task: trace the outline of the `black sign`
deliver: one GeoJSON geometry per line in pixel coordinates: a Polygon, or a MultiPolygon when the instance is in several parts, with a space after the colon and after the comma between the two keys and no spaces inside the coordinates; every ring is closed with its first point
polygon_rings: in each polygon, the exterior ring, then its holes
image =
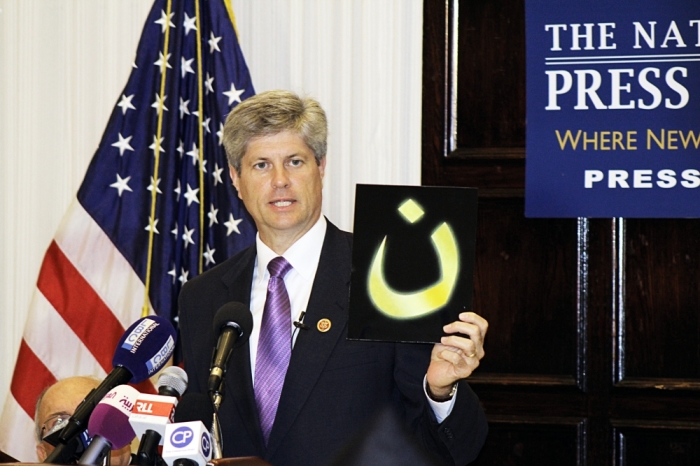
{"type": "Polygon", "coordinates": [[[441,327],[458,319],[459,313],[472,309],[477,206],[477,189],[468,188],[357,185],[356,193],[348,339],[412,342],[437,342],[444,333],[441,327]]]}

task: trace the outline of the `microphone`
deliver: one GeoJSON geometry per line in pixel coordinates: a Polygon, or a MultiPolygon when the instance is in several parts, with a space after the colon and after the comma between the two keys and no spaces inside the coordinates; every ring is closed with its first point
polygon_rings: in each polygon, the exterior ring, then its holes
{"type": "Polygon", "coordinates": [[[162,443],[162,435],[156,431],[148,429],[141,437],[137,453],[133,456],[131,464],[142,466],[155,466],[161,464],[163,461],[159,454],[158,449],[159,444],[162,443]]]}
{"type": "MultiPolygon", "coordinates": [[[[157,432],[161,438],[158,440],[158,444],[162,444],[162,438],[165,432],[165,425],[173,422],[175,410],[178,404],[178,399],[185,391],[187,387],[187,376],[184,370],[176,366],[170,366],[163,371],[158,379],[158,395],[144,394],[139,395],[129,418],[129,422],[136,435],[141,438],[143,443],[144,437],[149,430],[157,432]]],[[[153,442],[152,438],[146,442],[153,442]]]]}
{"type": "Polygon", "coordinates": [[[156,466],[163,463],[163,459],[158,452],[158,445],[163,443],[163,437],[157,432],[155,430],[147,429],[145,434],[142,435],[139,444],[139,448],[129,464],[134,464],[138,466],[156,466]]]}
{"type": "Polygon", "coordinates": [[[59,464],[75,464],[80,457],[91,442],[91,439],[87,431],[83,431],[77,436],[66,444],[60,443],[58,439],[61,430],[57,430],[42,440],[57,448],[53,451],[59,450],[54,463],[59,464]]]}
{"type": "Polygon", "coordinates": [[[175,410],[178,404],[178,399],[187,389],[188,378],[186,373],[182,368],[175,366],[169,366],[163,370],[158,379],[157,386],[159,395],[141,394],[137,399],[129,419],[129,422],[135,433],[140,438],[139,447],[134,459],[134,464],[141,466],[156,466],[161,458],[159,457],[158,446],[163,444],[163,437],[165,433],[165,425],[173,422],[175,410]]]}
{"type": "Polygon", "coordinates": [[[100,465],[112,449],[118,450],[130,444],[135,437],[134,431],[129,424],[129,415],[139,394],[138,390],[128,385],[119,385],[104,396],[94,409],[88,423],[88,431],[92,437],[92,441],[78,461],[79,464],[90,465],[100,465]]]}
{"type": "Polygon", "coordinates": [[[231,302],[223,305],[217,312],[213,321],[213,326],[214,334],[219,338],[213,355],[208,382],[208,392],[216,392],[220,391],[221,384],[226,372],[229,358],[234,347],[238,347],[245,343],[249,337],[253,327],[252,315],[246,306],[238,302],[231,302]]]}
{"type": "Polygon", "coordinates": [[[309,326],[303,323],[303,322],[305,315],[305,311],[302,311],[298,319],[293,322],[293,325],[298,329],[309,330],[310,328],[309,326]]]}
{"type": "Polygon", "coordinates": [[[45,463],[56,463],[61,456],[64,446],[75,438],[87,428],[88,420],[98,402],[116,386],[128,383],[139,383],[160,370],[173,353],[175,347],[176,333],[171,323],[166,319],[156,316],[150,316],[139,319],[131,325],[120,339],[115,352],[112,363],[114,368],[98,387],[92,390],[78,406],[65,427],[61,430],[57,440],[61,444],[46,458],[45,463]]]}
{"type": "Polygon", "coordinates": [[[207,462],[211,459],[212,448],[211,437],[207,429],[201,421],[193,421],[189,422],[170,424],[166,426],[164,445],[162,455],[163,459],[168,466],[205,466],[207,462]]]}
{"type": "Polygon", "coordinates": [[[207,426],[212,425],[214,411],[210,397],[203,393],[187,393],[181,399],[174,418],[175,423],[181,423],[195,421],[200,421],[207,426]]]}
{"type": "Polygon", "coordinates": [[[182,423],[199,421],[206,426],[211,426],[211,456],[214,458],[221,458],[222,454],[221,435],[218,420],[214,421],[215,412],[213,403],[211,398],[205,394],[201,393],[188,393],[182,398],[175,416],[175,423],[182,423]]]}
{"type": "Polygon", "coordinates": [[[145,435],[148,430],[156,431],[161,437],[164,433],[165,429],[165,425],[173,422],[175,409],[178,403],[177,397],[147,394],[140,394],[135,401],[134,407],[129,418],[129,424],[134,431],[136,436],[141,437],[145,435]]]}
{"type": "Polygon", "coordinates": [[[179,398],[183,395],[187,388],[188,384],[188,376],[183,368],[176,366],[169,366],[163,370],[158,379],[157,386],[159,396],[160,395],[171,396],[179,398]]]}

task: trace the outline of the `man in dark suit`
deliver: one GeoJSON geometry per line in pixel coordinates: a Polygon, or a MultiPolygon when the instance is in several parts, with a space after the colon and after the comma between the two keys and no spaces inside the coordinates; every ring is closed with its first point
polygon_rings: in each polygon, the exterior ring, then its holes
{"type": "Polygon", "coordinates": [[[321,215],[322,182],[325,168],[327,126],[325,114],[316,101],[283,91],[269,91],[246,100],[231,112],[224,128],[224,140],[233,184],[259,229],[256,244],[185,284],[180,296],[180,327],[185,367],[190,379],[189,391],[206,392],[212,348],[217,344],[211,323],[217,310],[227,302],[241,302],[252,310],[254,326],[249,342],[234,350],[225,379],[226,395],[220,410],[224,457],[258,456],[275,465],[313,465],[330,463],[348,442],[370,424],[371,419],[389,405],[414,435],[417,444],[442,464],[465,464],[475,459],[485,440],[487,424],[478,400],[465,381],[484,355],[483,342],[488,323],[475,313],[462,313],[457,321],[445,326],[441,343],[434,346],[346,340],[351,262],[352,236],[336,228],[321,215]],[[260,362],[267,337],[260,337],[268,311],[265,302],[270,273],[266,266],[281,255],[292,267],[283,277],[289,302],[283,342],[273,344],[275,350],[292,346],[281,376],[284,381],[272,412],[272,427],[266,427],[269,415],[255,399],[264,384],[260,362]],[[303,317],[304,328],[296,328],[292,322],[303,317]]]}

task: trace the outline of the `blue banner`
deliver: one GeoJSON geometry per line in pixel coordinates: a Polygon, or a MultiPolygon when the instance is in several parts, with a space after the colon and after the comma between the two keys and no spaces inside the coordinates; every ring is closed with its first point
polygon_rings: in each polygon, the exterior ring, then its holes
{"type": "Polygon", "coordinates": [[[700,2],[696,0],[570,0],[528,0],[526,5],[527,85],[526,217],[637,217],[700,218],[700,57],[700,2]]]}

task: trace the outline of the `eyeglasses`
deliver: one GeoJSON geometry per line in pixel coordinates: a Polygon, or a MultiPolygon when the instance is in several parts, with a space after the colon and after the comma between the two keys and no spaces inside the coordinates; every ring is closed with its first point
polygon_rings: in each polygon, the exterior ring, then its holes
{"type": "Polygon", "coordinates": [[[70,419],[71,415],[67,413],[58,413],[51,416],[46,420],[42,426],[41,431],[41,438],[44,439],[55,432],[62,429],[66,424],[69,419],[70,419]]]}

